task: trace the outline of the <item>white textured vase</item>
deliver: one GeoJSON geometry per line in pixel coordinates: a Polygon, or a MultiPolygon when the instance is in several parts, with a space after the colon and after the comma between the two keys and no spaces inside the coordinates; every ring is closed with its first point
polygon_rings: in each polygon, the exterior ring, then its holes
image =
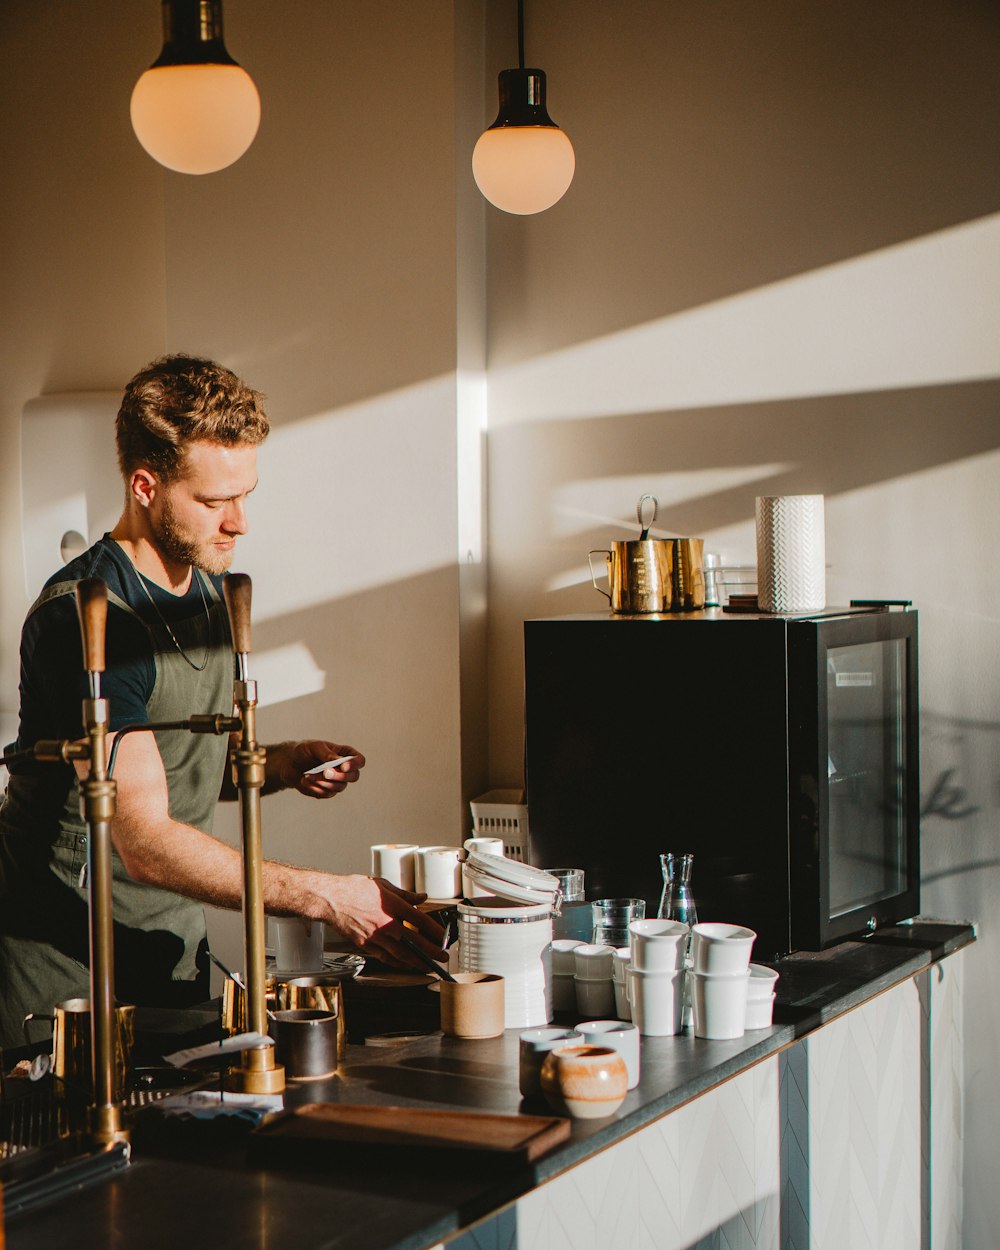
{"type": "Polygon", "coordinates": [[[824,500],[823,495],[792,495],[756,498],[756,528],[758,600],[762,612],[802,612],[820,610],[826,606],[824,500]]]}

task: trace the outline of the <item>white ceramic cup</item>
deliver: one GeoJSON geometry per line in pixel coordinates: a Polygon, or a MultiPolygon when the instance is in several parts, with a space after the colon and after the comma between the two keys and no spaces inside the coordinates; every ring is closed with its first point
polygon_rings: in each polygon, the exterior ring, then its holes
{"type": "Polygon", "coordinates": [[[752,1031],[770,1027],[773,1021],[773,1008],[776,995],[772,993],[766,997],[752,1001],[748,1000],[746,1004],[745,1023],[745,1030],[752,1031]]]}
{"type": "Polygon", "coordinates": [[[418,848],[416,844],[376,844],[371,847],[371,870],[373,876],[384,878],[394,885],[410,891],[415,890],[415,857],[418,848]]]}
{"type": "MultiPolygon", "coordinates": [[[[505,850],[503,839],[498,837],[478,837],[474,836],[465,840],[464,847],[467,854],[474,853],[484,853],[504,858],[505,850]]],[[[468,899],[489,896],[492,891],[477,884],[473,878],[467,866],[463,865],[461,872],[462,887],[461,892],[464,897],[468,899]]]]}
{"type": "Polygon", "coordinates": [[[623,946],[625,947],[615,948],[612,966],[612,976],[614,981],[625,985],[627,969],[631,962],[631,951],[629,946],[623,946]]]}
{"type": "Polygon", "coordinates": [[[322,921],[296,917],[270,917],[275,955],[275,967],[277,972],[319,972],[323,970],[324,926],[322,921]]]}
{"type": "Polygon", "coordinates": [[[418,892],[425,893],[430,899],[449,899],[460,897],[462,892],[462,863],[465,851],[460,847],[438,846],[426,846],[417,848],[415,860],[415,887],[418,892]]]}
{"type": "Polygon", "coordinates": [[[746,973],[726,974],[708,974],[695,971],[691,974],[691,995],[694,1033],[696,1037],[714,1040],[742,1038],[745,1028],[747,997],[747,977],[746,973]]]}
{"type": "Polygon", "coordinates": [[[586,943],[576,939],[554,939],[551,945],[553,972],[557,974],[567,974],[572,975],[576,972],[575,950],[586,943]]]}
{"type": "Polygon", "coordinates": [[[689,926],[678,921],[663,919],[640,919],[630,923],[630,939],[631,961],[634,967],[642,971],[655,972],[668,972],[683,968],[690,934],[689,926]]]}
{"type": "Polygon", "coordinates": [[[614,954],[615,948],[605,945],[588,943],[578,945],[574,950],[574,971],[578,980],[610,981],[612,977],[614,954]]]}
{"type": "Polygon", "coordinates": [[[730,923],[697,923],[692,930],[691,949],[693,971],[715,975],[746,973],[756,934],[748,928],[730,923]]]}
{"type": "Polygon", "coordinates": [[[633,1016],[629,999],[627,981],[614,980],[613,985],[615,1004],[615,1012],[618,1018],[623,1021],[631,1021],[633,1016]]]}
{"type": "Polygon", "coordinates": [[[579,1023],[578,1030],[587,1044],[612,1047],[621,1055],[625,1063],[628,1074],[628,1089],[636,1088],[640,1078],[640,1034],[636,1025],[618,1020],[590,1020],[579,1023]]]}
{"type": "Polygon", "coordinates": [[[542,1094],[539,1078],[541,1067],[549,1051],[559,1045],[583,1044],[584,1040],[577,1030],[555,1027],[539,1027],[521,1031],[519,1038],[519,1088],[523,1098],[540,1098],[542,1094]]]}
{"type": "Polygon", "coordinates": [[[551,978],[552,1008],[554,1012],[575,1012],[577,1007],[576,986],[575,976],[571,973],[554,973],[551,978]]]}
{"type": "Polygon", "coordinates": [[[606,1018],[614,1011],[614,989],[610,976],[602,980],[583,978],[574,976],[576,1004],[578,1014],[587,1019],[606,1018]]]}
{"type": "Polygon", "coordinates": [[[685,975],[683,970],[660,973],[643,972],[631,967],[628,972],[628,989],[632,1019],[643,1036],[669,1036],[681,1033],[685,975]]]}
{"type": "Polygon", "coordinates": [[[748,1004],[761,1001],[773,1000],[778,975],[776,971],[758,964],[751,963],[748,970],[747,997],[748,1004]]]}

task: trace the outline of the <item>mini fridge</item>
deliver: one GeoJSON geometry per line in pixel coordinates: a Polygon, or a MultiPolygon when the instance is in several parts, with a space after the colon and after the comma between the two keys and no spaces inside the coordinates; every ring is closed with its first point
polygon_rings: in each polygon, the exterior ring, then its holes
{"type": "Polygon", "coordinates": [[[797,949],[815,950],[913,916],[919,909],[919,830],[917,616],[915,611],[866,606],[793,616],[729,613],[717,608],[686,614],[635,616],[600,614],[525,621],[526,783],[532,862],[539,867],[584,867],[588,897],[644,897],[648,915],[656,916],[662,885],[660,853],[693,853],[692,885],[700,919],[745,924],[758,934],[753,958],[765,961],[797,949]]]}

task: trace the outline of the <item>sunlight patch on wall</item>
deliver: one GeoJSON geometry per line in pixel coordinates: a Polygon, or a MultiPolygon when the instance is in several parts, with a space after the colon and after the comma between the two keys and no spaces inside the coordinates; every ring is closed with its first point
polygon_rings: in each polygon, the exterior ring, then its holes
{"type": "Polygon", "coordinates": [[[121,396],[110,392],[76,392],[39,396],[25,404],[22,416],[21,461],[23,510],[23,540],[26,594],[33,601],[45,581],[63,564],[62,539],[73,530],[92,543],[113,526],[122,508],[123,488],[117,465],[114,436],[114,423],[121,396]]]}
{"type": "Polygon", "coordinates": [[[490,427],[535,419],[577,419],[831,394],[847,394],[1000,377],[1000,326],[996,314],[996,292],[1000,287],[1000,214],[996,214],[563,350],[489,372],[490,427]]]}
{"type": "Polygon", "coordinates": [[[259,454],[260,483],[249,505],[250,532],[240,539],[233,568],[250,574],[254,582],[253,619],[270,619],[455,565],[457,537],[455,494],[456,468],[455,440],[456,388],[454,375],[447,376],[275,428],[259,454]]]}
{"type": "Polygon", "coordinates": [[[259,706],[264,707],[322,691],[326,684],[326,674],[318,666],[309,648],[300,641],[287,645],[252,654],[251,675],[259,685],[259,706]]]}

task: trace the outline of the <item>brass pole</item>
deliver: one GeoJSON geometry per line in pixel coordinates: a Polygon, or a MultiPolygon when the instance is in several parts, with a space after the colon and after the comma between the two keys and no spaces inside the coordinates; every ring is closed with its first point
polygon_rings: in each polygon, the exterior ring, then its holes
{"type": "MultiPolygon", "coordinates": [[[[248,678],[248,656],[251,650],[250,632],[251,580],[247,574],[226,574],[223,589],[230,620],[234,651],[234,702],[239,711],[242,725],[239,744],[230,755],[240,801],[243,855],[243,910],[246,1016],[248,1030],[267,1036],[265,969],[265,918],[263,900],[263,863],[260,797],[265,778],[266,751],[255,740],[256,683],[248,678]]],[[[272,1046],[242,1052],[242,1067],[233,1070],[232,1078],[237,1090],[253,1093],[278,1093],[285,1089],[284,1068],[275,1063],[272,1046]]]]}
{"type": "Polygon", "coordinates": [[[91,1134],[101,1144],[128,1140],[129,1135],[124,1123],[124,1103],[116,1099],[115,1081],[116,1069],[117,1024],[115,1011],[111,845],[111,825],[115,811],[116,783],[108,777],[106,765],[106,739],[108,724],[108,703],[100,694],[100,676],[105,666],[105,636],[107,605],[107,587],[99,578],[82,579],[76,587],[76,600],[82,635],[84,666],[89,678],[89,697],[83,701],[83,718],[89,749],[89,770],[87,780],[81,784],[81,805],[83,817],[89,828],[88,859],[91,1039],[94,1101],[91,1110],[91,1134]]]}

